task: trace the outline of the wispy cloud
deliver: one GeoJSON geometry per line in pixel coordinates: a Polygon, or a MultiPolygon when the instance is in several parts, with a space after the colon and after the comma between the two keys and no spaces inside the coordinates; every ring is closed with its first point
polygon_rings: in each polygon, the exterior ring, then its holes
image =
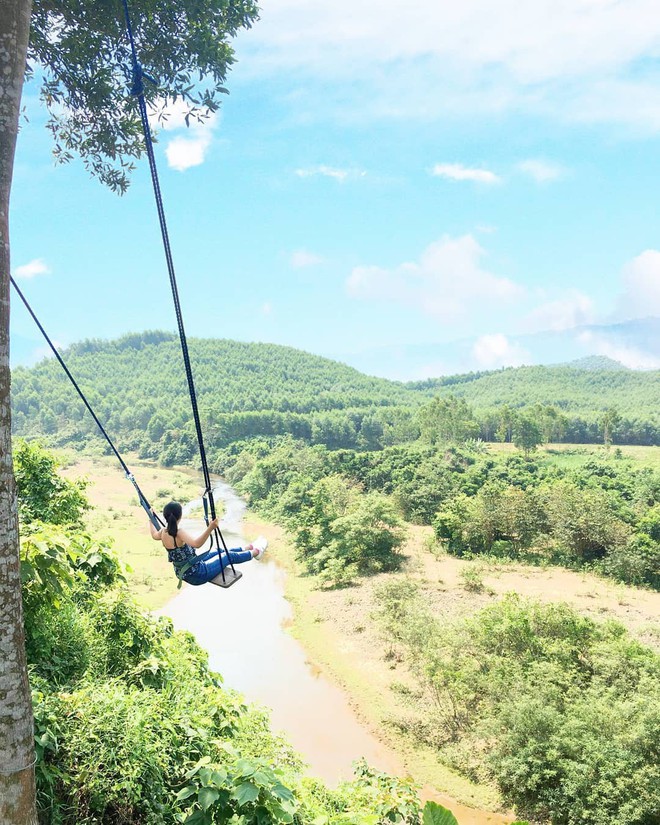
{"type": "MultiPolygon", "coordinates": [[[[316,96],[317,112],[338,115],[350,108],[355,114],[380,112],[383,117],[399,116],[440,117],[448,112],[467,111],[483,116],[484,112],[521,110],[555,116],[561,119],[645,123],[660,129],[656,71],[660,26],[656,0],[628,0],[619,3],[602,0],[550,3],[545,0],[530,0],[522,5],[518,0],[464,0],[459,4],[440,3],[435,0],[410,0],[402,17],[399,3],[382,4],[374,0],[336,0],[332,4],[303,0],[274,0],[264,5],[260,24],[240,39],[250,58],[242,63],[251,72],[272,77],[275,70],[319,80],[327,93],[316,96]]],[[[306,100],[314,106],[314,95],[306,100]]]]}
{"type": "Polygon", "coordinates": [[[522,161],[518,165],[518,169],[539,183],[546,183],[558,180],[566,175],[566,169],[559,164],[537,159],[530,159],[522,161]]]}
{"type": "Polygon", "coordinates": [[[535,308],[525,317],[522,323],[523,329],[528,332],[547,331],[563,331],[579,326],[596,322],[596,314],[593,300],[587,295],[577,290],[569,290],[568,292],[554,300],[546,302],[535,308]]]}
{"type": "Polygon", "coordinates": [[[517,344],[513,343],[502,333],[481,335],[475,342],[472,349],[472,354],[478,366],[482,368],[490,369],[507,366],[518,366],[531,363],[529,353],[517,344]]]}
{"type": "Polygon", "coordinates": [[[290,259],[290,263],[292,267],[297,269],[311,267],[319,264],[323,262],[323,260],[320,256],[302,249],[293,252],[290,259]]]}
{"type": "Polygon", "coordinates": [[[588,330],[581,333],[577,336],[578,342],[586,348],[590,353],[609,357],[632,369],[652,370],[660,369],[660,358],[651,353],[645,352],[637,347],[618,341],[598,332],[588,330]]]}
{"type": "Polygon", "coordinates": [[[15,278],[30,279],[43,274],[48,274],[51,272],[50,268],[43,259],[39,258],[33,260],[26,264],[16,267],[13,273],[15,278]]]}
{"type": "Polygon", "coordinates": [[[647,249],[627,264],[623,270],[623,289],[618,299],[616,313],[619,318],[632,318],[650,316],[660,316],[660,251],[652,249],[647,249]]]}
{"type": "Polygon", "coordinates": [[[348,293],[353,297],[365,300],[390,302],[412,307],[427,315],[459,324],[468,313],[486,310],[490,312],[494,306],[506,304],[521,298],[524,292],[523,288],[506,278],[498,277],[484,269],[480,264],[485,252],[471,234],[458,237],[444,237],[428,246],[422,253],[418,261],[403,263],[390,270],[376,266],[359,266],[354,268],[346,283],[348,293]]]}
{"type": "Polygon", "coordinates": [[[295,173],[297,177],[305,178],[318,176],[330,178],[342,183],[349,179],[365,177],[367,173],[363,170],[349,169],[343,169],[332,167],[325,165],[320,165],[313,167],[296,169],[295,173]]]}
{"type": "Polygon", "coordinates": [[[496,174],[490,170],[479,168],[472,168],[456,163],[440,163],[433,166],[431,170],[431,175],[457,181],[469,181],[491,185],[501,183],[502,179],[496,174]]]}

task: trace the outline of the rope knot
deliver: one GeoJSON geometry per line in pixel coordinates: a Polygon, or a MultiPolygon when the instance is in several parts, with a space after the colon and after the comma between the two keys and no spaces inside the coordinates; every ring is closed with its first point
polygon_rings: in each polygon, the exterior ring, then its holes
{"type": "Polygon", "coordinates": [[[144,71],[142,66],[137,60],[134,64],[132,74],[132,81],[130,89],[130,93],[134,96],[143,96],[145,88],[144,83],[145,79],[155,86],[157,86],[156,81],[144,71]]]}

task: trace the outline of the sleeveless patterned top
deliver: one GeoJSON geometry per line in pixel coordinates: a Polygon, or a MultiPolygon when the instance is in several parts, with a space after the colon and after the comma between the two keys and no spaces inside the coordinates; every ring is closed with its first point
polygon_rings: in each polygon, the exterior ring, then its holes
{"type": "MultiPolygon", "coordinates": [[[[186,544],[167,550],[168,556],[168,561],[174,564],[175,568],[181,568],[190,560],[196,557],[195,549],[186,544]]],[[[196,564],[189,567],[185,574],[195,572],[198,565],[196,564]]]]}

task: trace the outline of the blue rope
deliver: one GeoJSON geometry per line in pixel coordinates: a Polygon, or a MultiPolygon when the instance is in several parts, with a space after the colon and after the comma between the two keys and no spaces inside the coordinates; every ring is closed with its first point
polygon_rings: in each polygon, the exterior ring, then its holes
{"type": "MultiPolygon", "coordinates": [[[[132,70],[131,94],[137,97],[153,188],[175,311],[196,432],[205,487],[203,499],[208,501],[212,520],[216,515],[211,479],[206,454],[186,334],[184,324],[161,191],[153,147],[153,143],[144,94],[144,79],[157,86],[153,79],[145,73],[138,59],[137,52],[128,4],[128,0],[122,0],[131,52],[132,70]]],[[[220,543],[229,560],[228,549],[221,531],[217,527],[214,533],[219,551],[220,543]]],[[[225,578],[223,566],[222,572],[223,582],[225,578]]],[[[213,546],[213,535],[211,541],[213,546]]]]}

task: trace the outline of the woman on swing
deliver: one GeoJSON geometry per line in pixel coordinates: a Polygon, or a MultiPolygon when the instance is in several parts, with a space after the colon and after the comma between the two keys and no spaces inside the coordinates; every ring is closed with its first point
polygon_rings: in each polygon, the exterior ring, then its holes
{"type": "Polygon", "coordinates": [[[233,549],[225,553],[215,549],[196,556],[195,550],[202,547],[219,524],[217,517],[212,520],[201,534],[195,537],[179,527],[182,516],[182,507],[180,503],[171,501],[162,510],[167,525],[158,530],[150,523],[151,536],[155,541],[160,540],[168,553],[168,560],[173,563],[177,577],[192,585],[199,585],[209,582],[221,574],[222,570],[230,564],[241,564],[254,559],[261,560],[268,545],[267,539],[261,536],[242,550],[233,549]]]}

